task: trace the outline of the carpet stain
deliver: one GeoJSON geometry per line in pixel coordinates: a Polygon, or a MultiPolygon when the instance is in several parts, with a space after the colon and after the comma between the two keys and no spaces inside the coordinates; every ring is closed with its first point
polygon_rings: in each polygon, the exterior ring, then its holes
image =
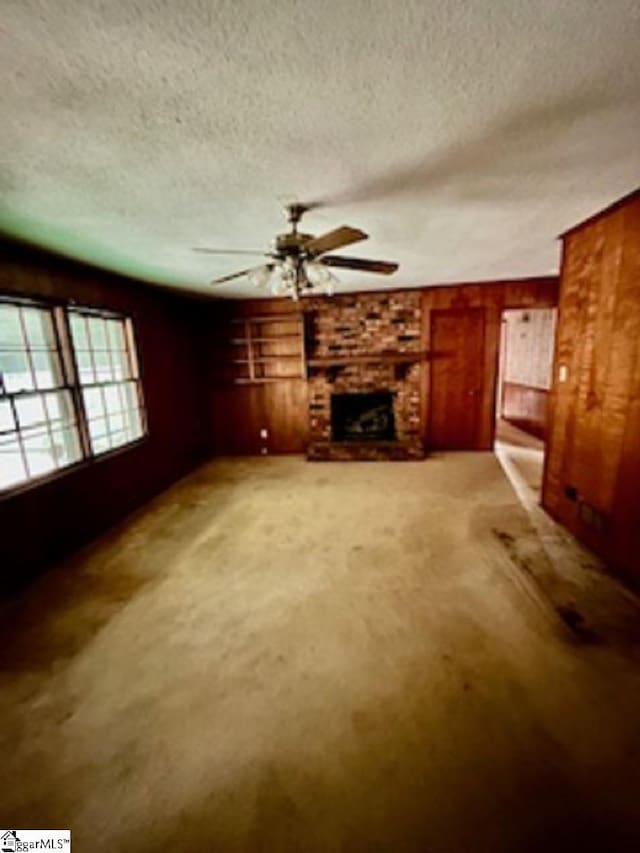
{"type": "MultiPolygon", "coordinates": [[[[0,740],[6,784],[0,804],[0,824],[70,826],[79,853],[180,851],[184,853],[314,853],[389,850],[399,853],[527,853],[576,839],[583,850],[607,837],[612,816],[629,849],[638,849],[640,673],[630,640],[635,605],[621,603],[595,572],[559,578],[495,459],[489,454],[442,454],[419,463],[325,463],[321,489],[316,466],[296,458],[219,460],[203,467],[73,559],[65,561],[2,608],[0,740]],[[591,630],[607,642],[566,641],[591,630]]],[[[625,850],[612,830],[608,853],[625,850]]]]}

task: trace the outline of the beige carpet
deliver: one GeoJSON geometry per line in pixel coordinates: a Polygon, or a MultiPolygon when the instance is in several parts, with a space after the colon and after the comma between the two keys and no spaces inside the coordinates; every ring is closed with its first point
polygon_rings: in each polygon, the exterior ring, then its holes
{"type": "Polygon", "coordinates": [[[217,461],[199,470],[79,556],[51,572],[3,611],[1,731],[3,764],[2,824],[20,827],[71,827],[75,853],[182,851],[349,851],[492,853],[560,850],[631,851],[640,845],[640,682],[637,602],[609,579],[603,579],[567,538],[567,555],[588,580],[554,582],[554,566],[493,455],[459,453],[430,458],[420,463],[307,463],[297,457],[217,461]],[[565,618],[564,605],[588,612],[587,623],[565,618]]]}
{"type": "Polygon", "coordinates": [[[508,456],[511,463],[516,469],[523,482],[530,491],[530,495],[533,500],[540,502],[543,480],[544,458],[544,442],[514,426],[506,421],[499,419],[496,425],[496,451],[500,451],[508,456]]]}

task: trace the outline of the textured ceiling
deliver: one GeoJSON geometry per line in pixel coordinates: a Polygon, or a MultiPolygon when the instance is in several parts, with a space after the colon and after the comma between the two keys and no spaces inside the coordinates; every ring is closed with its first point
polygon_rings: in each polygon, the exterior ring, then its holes
{"type": "MultiPolygon", "coordinates": [[[[636,0],[330,0],[218,0],[0,0],[0,111],[0,227],[9,233],[99,265],[159,283],[205,290],[208,279],[250,265],[252,259],[198,255],[190,247],[263,248],[284,224],[280,206],[288,199],[329,201],[306,217],[304,228],[316,234],[345,222],[364,229],[372,238],[351,250],[353,255],[398,260],[401,269],[389,279],[338,271],[345,289],[406,286],[553,273],[559,268],[557,234],[640,184],[640,3],[636,0]]],[[[244,279],[216,289],[219,295],[256,295],[244,279]]]]}

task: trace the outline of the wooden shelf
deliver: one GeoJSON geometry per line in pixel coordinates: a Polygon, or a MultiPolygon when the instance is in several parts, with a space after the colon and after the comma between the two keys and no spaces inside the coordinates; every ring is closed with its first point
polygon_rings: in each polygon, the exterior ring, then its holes
{"type": "Polygon", "coordinates": [[[233,364],[260,364],[258,363],[266,364],[273,363],[284,360],[294,360],[301,361],[301,353],[296,353],[294,354],[273,355],[267,356],[262,356],[251,359],[233,359],[233,364]]]}
{"type": "Polygon", "coordinates": [[[231,322],[234,324],[261,323],[272,323],[295,322],[299,325],[301,325],[303,319],[301,314],[293,313],[288,313],[286,314],[277,314],[257,315],[238,318],[232,318],[231,322]]]}
{"type": "Polygon", "coordinates": [[[265,377],[255,378],[239,378],[237,377],[233,379],[233,384],[240,385],[268,384],[272,383],[292,381],[299,381],[301,377],[297,375],[295,376],[265,377]]]}
{"type": "Polygon", "coordinates": [[[237,338],[233,339],[229,342],[233,345],[247,345],[249,342],[254,343],[276,343],[284,339],[300,339],[300,332],[295,333],[290,333],[278,334],[277,336],[265,337],[237,338]]]}

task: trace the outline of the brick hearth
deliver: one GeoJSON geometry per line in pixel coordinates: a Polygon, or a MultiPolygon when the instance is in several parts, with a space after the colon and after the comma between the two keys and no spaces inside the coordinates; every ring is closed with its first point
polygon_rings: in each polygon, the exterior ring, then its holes
{"type": "Polygon", "coordinates": [[[309,307],[307,352],[309,379],[309,436],[308,459],[315,460],[398,460],[423,458],[424,452],[420,431],[420,399],[421,353],[420,348],[421,304],[419,292],[405,292],[396,294],[357,294],[314,300],[309,307]],[[361,393],[386,390],[392,392],[397,442],[333,442],[331,434],[331,393],[361,393]]]}

